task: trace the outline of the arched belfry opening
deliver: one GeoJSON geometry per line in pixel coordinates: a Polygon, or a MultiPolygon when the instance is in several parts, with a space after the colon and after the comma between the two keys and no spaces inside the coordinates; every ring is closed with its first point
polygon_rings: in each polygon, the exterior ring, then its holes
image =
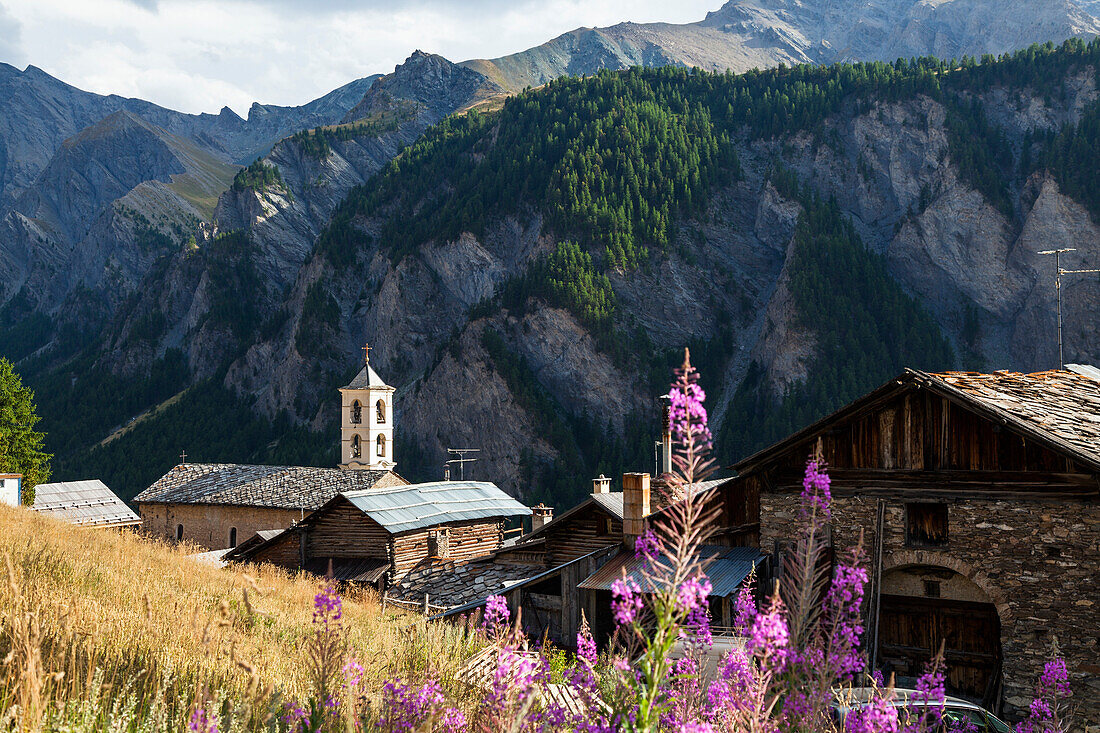
{"type": "Polygon", "coordinates": [[[1001,620],[995,602],[981,587],[961,573],[947,567],[927,565],[909,565],[894,568],[882,574],[875,665],[886,674],[894,672],[898,687],[910,687],[943,645],[946,670],[945,678],[948,694],[968,699],[995,710],[1001,698],[1002,674],[1001,620]]]}

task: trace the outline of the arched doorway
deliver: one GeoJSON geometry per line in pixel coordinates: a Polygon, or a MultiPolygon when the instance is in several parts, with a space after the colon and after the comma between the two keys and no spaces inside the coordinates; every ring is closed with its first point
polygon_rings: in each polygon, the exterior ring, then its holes
{"type": "Polygon", "coordinates": [[[944,567],[921,565],[911,565],[890,570],[882,575],[876,664],[886,673],[895,672],[898,687],[910,687],[943,644],[946,669],[945,681],[948,693],[977,702],[995,711],[1001,696],[1001,624],[997,609],[992,600],[978,585],[960,573],[944,567]]]}

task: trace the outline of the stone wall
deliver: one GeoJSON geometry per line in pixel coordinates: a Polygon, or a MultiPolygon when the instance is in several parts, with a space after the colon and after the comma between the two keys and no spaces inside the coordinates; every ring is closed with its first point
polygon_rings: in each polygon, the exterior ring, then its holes
{"type": "MultiPolygon", "coordinates": [[[[1086,724],[1100,723],[1100,507],[1095,504],[949,499],[948,541],[943,548],[906,548],[904,502],[886,500],[883,534],[883,572],[914,565],[947,567],[968,579],[991,599],[1000,616],[1006,713],[1013,718],[1032,701],[1032,691],[1056,639],[1068,666],[1074,691],[1074,700],[1086,724]]],[[[848,496],[834,499],[832,527],[838,555],[857,543],[862,530],[867,556],[873,546],[877,499],[848,496]]],[[[773,551],[777,540],[794,539],[799,535],[799,495],[774,493],[761,495],[761,548],[766,552],[773,551]]]]}
{"type": "Polygon", "coordinates": [[[177,539],[177,527],[183,524],[183,539],[211,550],[230,548],[229,542],[230,528],[236,528],[236,544],[243,542],[259,530],[282,529],[290,526],[302,517],[302,511],[260,507],[189,504],[141,504],[137,510],[143,521],[142,530],[147,534],[171,540],[177,539]]]}

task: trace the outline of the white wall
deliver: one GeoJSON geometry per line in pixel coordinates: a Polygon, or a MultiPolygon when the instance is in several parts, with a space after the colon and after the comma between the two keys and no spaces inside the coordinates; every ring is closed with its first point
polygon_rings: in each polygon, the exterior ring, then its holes
{"type": "Polygon", "coordinates": [[[17,478],[4,478],[0,480],[0,503],[18,506],[20,502],[20,490],[21,480],[17,478]]]}

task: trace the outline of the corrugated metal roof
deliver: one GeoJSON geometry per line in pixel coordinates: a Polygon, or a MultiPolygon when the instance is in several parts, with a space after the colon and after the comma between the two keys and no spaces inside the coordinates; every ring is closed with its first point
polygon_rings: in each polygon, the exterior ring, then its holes
{"type": "MultiPolygon", "coordinates": [[[[764,557],[756,548],[703,545],[699,551],[699,559],[703,562],[705,574],[712,584],[711,597],[727,597],[737,592],[741,584],[753,569],[764,557]]],[[[649,561],[644,558],[636,558],[633,552],[623,551],[579,584],[580,588],[599,590],[610,590],[613,582],[623,576],[623,570],[647,593],[655,589],[648,583],[644,573],[649,561]]]]}
{"type": "Polygon", "coordinates": [[[358,508],[392,533],[424,528],[444,523],[493,517],[530,516],[531,510],[489,482],[444,481],[391,488],[344,492],[343,496],[358,508]]]}
{"type": "Polygon", "coordinates": [[[616,517],[621,520],[624,515],[624,504],[622,492],[614,492],[612,493],[595,493],[591,494],[591,498],[616,517]]]}
{"type": "Polygon", "coordinates": [[[83,480],[79,481],[40,484],[35,487],[34,511],[52,516],[79,526],[120,526],[141,524],[141,519],[100,480],[83,480]]]}
{"type": "MultiPolygon", "coordinates": [[[[349,582],[372,583],[377,582],[392,565],[386,560],[375,558],[341,558],[333,560],[331,578],[336,581],[349,582]]],[[[327,558],[318,558],[307,563],[305,570],[317,575],[328,576],[329,568],[329,562],[327,558]]]]}

